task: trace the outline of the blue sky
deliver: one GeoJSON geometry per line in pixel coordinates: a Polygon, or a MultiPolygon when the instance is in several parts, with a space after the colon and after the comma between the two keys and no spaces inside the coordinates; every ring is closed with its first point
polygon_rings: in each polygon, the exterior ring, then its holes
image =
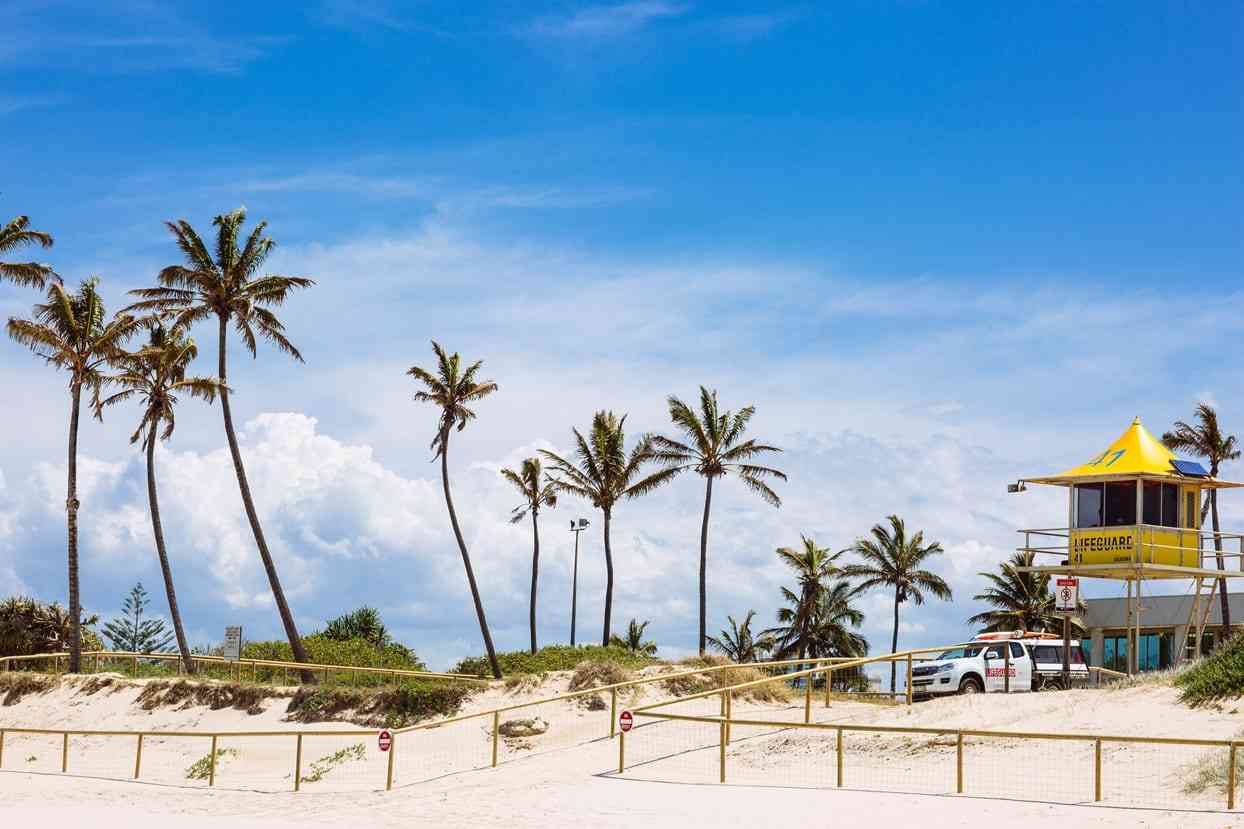
{"type": "MultiPolygon", "coordinates": [[[[71,280],[98,273],[113,304],[175,258],[162,220],[184,217],[205,228],[213,215],[244,203],[280,243],[272,268],[319,281],[283,311],[307,365],[269,354],[235,364],[237,418],[248,423],[245,447],[301,624],[308,629],[363,600],[383,606],[392,626],[439,666],[479,648],[426,448],[434,417],[412,405],[405,367],[428,359],[430,337],[485,362],[502,389],[454,447],[455,483],[500,645],[522,645],[527,535],[504,522],[511,500],[495,472],[542,446],[568,448],[569,429],[603,406],[629,412],[634,431],[664,429],[663,397],[715,385],[727,405],[757,404],[756,434],[786,448],[786,506],[776,512],[727,484],[712,531],[710,627],[753,607],[770,619],[783,575],[770,552],[807,532],[838,548],[894,510],[943,541],[956,604],[912,613],[905,641],[959,639],[982,570],[1007,555],[1017,526],[1046,525],[1063,512],[1052,494],[1005,498],[1007,480],[1071,465],[1100,450],[1139,413],[1156,432],[1206,398],[1237,424],[1242,240],[1240,9],[1229,4],[676,3],[419,3],[180,4],[14,1],[0,10],[0,128],[7,139],[0,215],[24,213],[58,239],[48,258],[71,280]]],[[[255,636],[278,632],[230,485],[217,410],[186,407],[162,465],[178,572],[186,572],[188,623],[202,642],[238,620],[255,636]]],[[[11,344],[0,350],[7,428],[24,436],[0,449],[0,589],[62,595],[64,391],[60,381],[11,344]]],[[[671,654],[693,645],[698,486],[685,480],[619,514],[619,618],[644,617],[671,654]]],[[[88,606],[111,614],[134,577],[158,586],[128,416],[84,428],[84,590],[88,606]]],[[[567,539],[553,531],[580,507],[567,505],[548,518],[543,629],[563,638],[567,539]]],[[[585,546],[584,630],[598,614],[599,549],[585,546]]],[[[880,647],[890,612],[881,596],[869,600],[867,634],[880,647]]],[[[25,314],[34,294],[4,285],[0,313],[25,314]]]]}

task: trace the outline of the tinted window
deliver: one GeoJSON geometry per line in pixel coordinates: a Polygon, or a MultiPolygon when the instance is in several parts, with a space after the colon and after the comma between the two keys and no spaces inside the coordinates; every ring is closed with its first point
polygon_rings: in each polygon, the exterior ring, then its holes
{"type": "Polygon", "coordinates": [[[1134,482],[1105,483],[1103,514],[1103,526],[1109,526],[1132,525],[1136,524],[1136,486],[1134,482]]]}
{"type": "Polygon", "coordinates": [[[1143,502],[1143,523],[1158,526],[1179,527],[1178,514],[1178,486],[1171,484],[1145,481],[1144,485],[1143,502]]]}
{"type": "Polygon", "coordinates": [[[1098,484],[1075,485],[1076,505],[1076,526],[1081,528],[1102,526],[1102,502],[1103,484],[1098,484]]]}
{"type": "Polygon", "coordinates": [[[1004,659],[1004,653],[1001,645],[991,645],[986,652],[986,658],[993,659],[1004,659]]]}
{"type": "Polygon", "coordinates": [[[1162,518],[1161,525],[1169,527],[1179,527],[1178,504],[1178,487],[1173,484],[1163,484],[1162,489],[1162,518]]]}
{"type": "Polygon", "coordinates": [[[1162,525],[1162,483],[1145,481],[1143,485],[1143,523],[1151,525],[1162,525]]]}
{"type": "Polygon", "coordinates": [[[1011,642],[1010,645],[1011,654],[1012,658],[1022,657],[1024,653],[1022,647],[1019,643],[1011,642]]]}
{"type": "Polygon", "coordinates": [[[1060,661],[1056,650],[1054,646],[1039,645],[1034,647],[1034,660],[1042,663],[1060,661]]]}

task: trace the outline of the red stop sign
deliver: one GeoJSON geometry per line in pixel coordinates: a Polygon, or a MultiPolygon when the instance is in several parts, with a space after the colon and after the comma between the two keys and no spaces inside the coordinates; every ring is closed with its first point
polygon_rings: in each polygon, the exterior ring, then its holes
{"type": "Polygon", "coordinates": [[[630,711],[623,711],[619,718],[619,724],[622,732],[629,732],[633,726],[633,716],[630,711]]]}
{"type": "Polygon", "coordinates": [[[378,743],[380,751],[385,752],[390,750],[392,743],[392,734],[387,730],[382,730],[378,736],[378,743]]]}

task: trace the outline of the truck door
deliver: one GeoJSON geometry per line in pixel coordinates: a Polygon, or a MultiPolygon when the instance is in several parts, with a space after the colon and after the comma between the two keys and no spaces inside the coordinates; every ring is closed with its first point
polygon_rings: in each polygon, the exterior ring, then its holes
{"type": "Polygon", "coordinates": [[[984,654],[985,672],[985,693],[1004,693],[1005,686],[1006,659],[1004,649],[1004,643],[989,645],[984,654]]]}
{"type": "Polygon", "coordinates": [[[1033,686],[1033,661],[1030,656],[1029,650],[1025,645],[1018,642],[1010,642],[1009,646],[1011,650],[1011,676],[1010,689],[1012,693],[1031,691],[1033,686]]]}

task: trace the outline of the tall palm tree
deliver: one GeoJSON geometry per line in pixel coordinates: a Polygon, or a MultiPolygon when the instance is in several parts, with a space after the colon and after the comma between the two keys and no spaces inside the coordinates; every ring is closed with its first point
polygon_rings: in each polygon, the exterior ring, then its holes
{"type": "Polygon", "coordinates": [[[76,292],[68,293],[58,281],[49,285],[46,303],[35,305],[32,319],[10,318],[7,324],[8,335],[51,365],[68,372],[71,407],[68,440],[67,524],[68,582],[70,629],[70,672],[79,672],[81,664],[81,616],[78,550],[77,446],[82,392],[87,389],[97,399],[105,365],[124,355],[124,343],[135,333],[138,323],[132,315],[122,313],[107,321],[104,304],[97,291],[98,279],[93,278],[83,282],[76,292]]]}
{"type": "MultiPolygon", "coordinates": [[[[185,264],[166,267],[158,275],[159,287],[133,290],[131,294],[140,298],[130,309],[153,311],[171,318],[174,328],[189,330],[193,324],[215,316],[218,330],[218,359],[217,378],[225,431],[244,508],[295,661],[307,662],[307,655],[288,604],[255,507],[233,423],[227,379],[228,328],[232,324],[247,350],[255,358],[260,337],[301,363],[303,357],[285,335],[283,323],[270,308],[282,305],[294,290],[310,287],[315,283],[309,278],[279,275],[260,275],[261,268],[276,243],[264,233],[268,223],[260,221],[240,245],[239,241],[247,211],[241,208],[213,219],[217,239],[213,255],[190,224],[184,220],[166,223],[185,259],[185,264]]],[[[302,671],[303,682],[313,683],[316,677],[309,671],[302,671]]]]}
{"type": "Polygon", "coordinates": [[[523,503],[512,510],[511,523],[520,523],[530,512],[533,531],[533,551],[529,611],[530,651],[533,656],[537,653],[536,613],[539,555],[538,515],[541,507],[555,508],[557,499],[555,486],[544,474],[540,460],[536,458],[528,458],[523,461],[519,472],[506,468],[501,470],[501,475],[522,493],[523,503]]]}
{"type": "MultiPolygon", "coordinates": [[[[909,538],[903,520],[893,514],[888,516],[889,528],[882,524],[873,525],[870,538],[859,538],[850,550],[863,559],[863,563],[848,565],[843,571],[848,578],[861,578],[860,589],[867,590],[877,587],[894,588],[894,623],[891,653],[897,652],[900,605],[908,601],[918,606],[924,604],[926,592],[934,597],[948,601],[952,599],[952,590],[940,576],[921,567],[930,557],[945,552],[939,542],[925,542],[923,531],[918,531],[909,538]]],[[[895,691],[896,664],[891,660],[891,691],[895,691]]]]}
{"type": "Polygon", "coordinates": [[[644,477],[640,476],[642,467],[651,460],[651,444],[648,437],[641,438],[628,455],[625,450],[624,416],[618,418],[613,412],[601,410],[596,413],[587,439],[574,428],[576,463],[548,450],[539,450],[549,462],[557,491],[584,497],[603,512],[603,535],[606,564],[606,587],[602,644],[607,646],[610,642],[612,601],[614,578],[610,529],[613,510],[619,501],[644,495],[672,479],[676,472],[668,468],[644,477]]]}
{"type": "Polygon", "coordinates": [[[733,662],[740,663],[759,661],[760,656],[769,651],[773,643],[764,633],[754,634],[750,627],[756,611],[750,609],[740,625],[732,616],[727,616],[729,629],[722,629],[719,636],[707,636],[707,642],[733,662]]]}
{"type": "MultiPolygon", "coordinates": [[[[974,596],[973,600],[992,604],[991,608],[968,618],[967,625],[983,624],[985,632],[1019,629],[1034,632],[1062,632],[1063,617],[1055,611],[1055,598],[1050,589],[1050,575],[1021,571],[1034,565],[1035,552],[1016,552],[1009,561],[1001,563],[999,572],[979,572],[989,584],[982,592],[974,596]]],[[[1073,619],[1073,627],[1080,627],[1073,619]]]]}
{"type": "MultiPolygon", "coordinates": [[[[52,236],[45,232],[29,229],[29,218],[21,214],[0,229],[0,256],[20,248],[35,244],[45,249],[50,248],[54,241],[52,236]]],[[[48,279],[60,281],[50,265],[35,262],[15,263],[0,261],[0,282],[6,279],[20,285],[43,290],[48,279]]]]}
{"type": "Polygon", "coordinates": [[[462,558],[489,661],[495,678],[500,679],[502,675],[476,582],[469,554],[456,515],[450,489],[447,462],[450,433],[456,428],[460,432],[476,415],[468,405],[497,391],[497,383],[490,381],[478,381],[476,377],[482,364],[479,360],[464,368],[459,353],[448,355],[436,341],[431,342],[437,361],[437,367],[434,373],[417,366],[411,367],[407,373],[426,387],[414,393],[414,401],[431,403],[439,407],[441,414],[431,447],[440,459],[444,495],[454,533],[462,558]]]}
{"type": "Polygon", "coordinates": [[[784,547],[775,550],[780,560],[795,572],[798,582],[797,592],[782,586],[781,591],[787,606],[778,610],[778,627],[766,630],[764,635],[771,638],[778,658],[789,658],[792,654],[801,659],[805,657],[814,639],[819,608],[829,580],[841,571],[835,563],[843,551],[832,553],[829,549],[818,547],[814,539],[801,534],[801,544],[798,548],[784,547]]]}
{"type": "Polygon", "coordinates": [[[765,481],[766,478],[786,480],[786,475],[779,470],[755,464],[754,460],[762,455],[782,451],[776,447],[758,443],[753,439],[741,440],[754,411],[754,406],[747,406],[737,412],[720,411],[716,393],[701,385],[699,413],[673,395],[668,398],[669,413],[673,423],[683,433],[686,443],[657,435],[651,436],[654,460],[668,465],[677,472],[692,471],[705,478],[705,496],[700,537],[699,588],[699,652],[703,654],[706,647],[706,580],[708,529],[714,479],[734,472],[745,485],[773,507],[780,507],[781,500],[765,481]]]}
{"type": "Polygon", "coordinates": [[[152,318],[148,322],[150,337],[146,347],[117,359],[113,364],[120,372],[105,378],[105,383],[121,389],[96,403],[96,412],[126,400],[135,399],[142,405],[142,416],[130,439],[131,444],[140,443],[145,451],[149,509],[156,548],[177,643],[185,671],[193,675],[194,666],[181,619],[162,527],[157,490],[155,466],[155,446],[158,441],[169,441],[175,428],[174,408],[181,393],[211,402],[221,390],[221,382],[214,378],[187,376],[187,367],[198,356],[197,345],[179,328],[168,329],[152,318]]]}
{"type": "Polygon", "coordinates": [[[812,657],[845,656],[857,657],[866,655],[868,651],[868,641],[856,631],[863,623],[865,615],[852,604],[862,592],[862,588],[844,579],[839,578],[831,581],[823,590],[817,605],[808,646],[808,655],[812,657]]]}
{"type": "MultiPolygon", "coordinates": [[[[1238,459],[1241,454],[1237,438],[1233,435],[1224,435],[1220,427],[1215,409],[1208,404],[1202,403],[1196,407],[1195,417],[1197,422],[1195,426],[1178,420],[1172,430],[1163,434],[1162,441],[1172,451],[1187,452],[1207,459],[1210,465],[1210,477],[1217,478],[1221,464],[1225,461],[1238,459]]],[[[1214,535],[1217,569],[1225,570],[1217,500],[1217,489],[1210,489],[1209,504],[1214,535]]],[[[1222,618],[1225,631],[1231,631],[1231,619],[1225,579],[1219,579],[1218,583],[1222,618]]],[[[1240,567],[1244,570],[1244,558],[1240,567]]]]}

